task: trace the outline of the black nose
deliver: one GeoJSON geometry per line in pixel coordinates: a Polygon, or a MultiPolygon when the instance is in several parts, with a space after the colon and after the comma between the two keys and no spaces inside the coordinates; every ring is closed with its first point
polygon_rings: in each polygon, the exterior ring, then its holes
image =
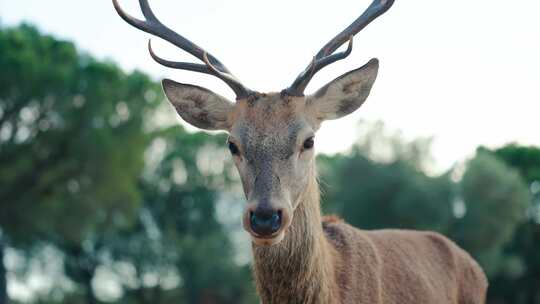
{"type": "Polygon", "coordinates": [[[261,236],[269,236],[273,234],[279,230],[281,226],[282,216],[282,212],[279,210],[256,210],[250,214],[250,221],[251,229],[257,234],[261,236]]]}

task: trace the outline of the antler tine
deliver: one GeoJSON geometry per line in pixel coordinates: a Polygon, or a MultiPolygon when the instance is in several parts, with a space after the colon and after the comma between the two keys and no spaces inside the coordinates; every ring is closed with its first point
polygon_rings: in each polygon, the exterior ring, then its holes
{"type": "MultiPolygon", "coordinates": [[[[200,47],[172,30],[159,21],[151,9],[147,0],[139,0],[141,10],[146,20],[140,20],[126,13],[120,6],[117,0],[113,0],[113,4],[117,12],[123,20],[124,20],[129,24],[141,30],[161,38],[184,50],[202,61],[202,56],[205,51],[200,47]]],[[[213,64],[223,72],[230,72],[218,59],[211,55],[209,57],[213,64]]]]}
{"type": "Polygon", "coordinates": [[[141,8],[143,15],[146,19],[147,20],[155,22],[160,23],[159,21],[153,12],[150,6],[149,5],[148,1],[144,0],[139,0],[139,4],[141,8]]]}
{"type": "Polygon", "coordinates": [[[306,69],[298,76],[293,84],[290,88],[286,90],[288,94],[295,96],[301,96],[307,85],[309,81],[313,76],[317,72],[324,67],[332,63],[345,58],[351,54],[353,46],[353,36],[351,36],[349,42],[348,48],[343,52],[338,53],[334,54],[318,59],[317,60],[317,56],[314,56],[313,59],[306,69]],[[301,93],[299,94],[295,94],[289,90],[292,88],[294,88],[301,93]]]}
{"type": "Polygon", "coordinates": [[[390,9],[394,2],[394,0],[374,0],[364,13],[359,17],[350,25],[344,30],[327,43],[316,55],[317,58],[321,58],[333,53],[336,50],[351,37],[355,35],[363,29],[375,19],[383,14],[390,9]]]}
{"type": "Polygon", "coordinates": [[[149,38],[148,45],[148,49],[151,57],[158,63],[162,65],[170,68],[187,70],[197,72],[214,75],[214,73],[206,65],[187,62],[183,62],[171,61],[164,59],[158,56],[154,51],[152,47],[151,41],[149,38]]]}
{"type": "Polygon", "coordinates": [[[129,24],[143,31],[161,38],[169,42],[192,55],[202,61],[207,65],[183,62],[175,62],[166,60],[159,57],[154,53],[149,42],[149,48],[150,54],[155,61],[165,66],[177,69],[181,69],[213,75],[227,83],[235,93],[238,99],[247,97],[253,92],[243,86],[219,60],[197,45],[169,28],[159,21],[152,10],[147,0],[139,0],[139,4],[145,20],[140,20],[126,13],[120,6],[117,0],[112,0],[115,9],[121,18],[129,24]],[[207,57],[207,61],[205,62],[205,57],[207,57]]]}
{"type": "Polygon", "coordinates": [[[229,73],[223,73],[218,70],[210,61],[209,58],[209,54],[205,52],[203,55],[203,59],[207,67],[211,69],[214,74],[221,79],[229,83],[233,84],[237,86],[241,86],[241,84],[237,78],[233,75],[229,73]]]}
{"type": "Polygon", "coordinates": [[[357,18],[354,22],[332,39],[316,54],[315,58],[302,73],[298,76],[290,87],[285,90],[286,93],[293,96],[303,96],[305,89],[316,72],[328,65],[332,63],[345,58],[351,53],[353,37],[375,19],[386,12],[393,4],[395,0],[374,0],[369,7],[365,10],[361,16],[357,18]],[[349,40],[349,45],[347,50],[341,53],[333,54],[343,44],[349,40]]]}

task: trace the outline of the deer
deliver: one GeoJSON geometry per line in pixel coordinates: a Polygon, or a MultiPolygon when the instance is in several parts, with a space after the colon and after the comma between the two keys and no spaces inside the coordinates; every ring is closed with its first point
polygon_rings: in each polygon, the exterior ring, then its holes
{"type": "Polygon", "coordinates": [[[147,0],[138,0],[145,20],[134,18],[122,9],[117,0],[113,0],[113,5],[121,18],[136,28],[167,41],[197,58],[201,63],[169,61],[154,53],[150,39],[148,43],[149,53],[156,62],[166,67],[213,75],[226,83],[237,96],[234,102],[205,88],[164,79],[162,85],[165,95],[180,117],[186,122],[203,130],[224,131],[229,134],[227,144],[239,174],[246,201],[241,223],[251,238],[253,258],[253,273],[257,291],[262,303],[358,303],[375,304],[388,303],[411,304],[476,304],[485,303],[488,282],[482,269],[471,256],[446,237],[436,232],[386,229],[371,231],[361,230],[351,226],[335,216],[323,216],[320,207],[320,194],[314,155],[315,134],[324,121],[337,119],[352,113],[362,106],[369,95],[378,73],[379,61],[373,58],[364,65],[338,77],[310,95],[304,95],[306,87],[315,74],[326,66],[345,58],[352,52],[353,37],[374,20],[389,10],[395,0],[376,0],[351,24],[322,47],[289,87],[279,92],[262,93],[248,89],[213,55],[163,24],[154,14],[147,0]],[[343,52],[336,51],[346,43],[347,47],[343,52]]]}

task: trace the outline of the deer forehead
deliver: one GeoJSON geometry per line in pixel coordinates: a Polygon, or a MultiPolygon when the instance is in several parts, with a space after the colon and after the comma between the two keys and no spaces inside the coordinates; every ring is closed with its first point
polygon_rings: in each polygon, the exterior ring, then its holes
{"type": "Polygon", "coordinates": [[[250,100],[241,100],[236,103],[235,108],[231,116],[231,136],[256,139],[260,143],[274,143],[280,138],[284,136],[290,137],[297,134],[300,129],[309,127],[309,122],[306,116],[305,105],[305,99],[302,97],[296,97],[282,96],[278,93],[273,93],[269,94],[261,94],[254,99],[250,100]]]}
{"type": "Polygon", "coordinates": [[[282,158],[286,158],[292,154],[302,136],[314,131],[306,115],[304,108],[305,103],[304,98],[297,98],[283,97],[278,94],[265,94],[255,100],[245,100],[237,102],[232,120],[232,127],[230,131],[230,136],[242,146],[246,154],[256,154],[267,157],[276,156],[282,158]]]}
{"type": "Polygon", "coordinates": [[[304,103],[303,98],[297,98],[294,100],[287,96],[282,96],[278,93],[272,93],[268,94],[258,94],[251,98],[238,100],[236,103],[234,112],[233,123],[247,121],[261,127],[270,123],[268,120],[270,118],[281,122],[285,122],[291,119],[291,117],[298,115],[301,111],[302,105],[304,103]]]}

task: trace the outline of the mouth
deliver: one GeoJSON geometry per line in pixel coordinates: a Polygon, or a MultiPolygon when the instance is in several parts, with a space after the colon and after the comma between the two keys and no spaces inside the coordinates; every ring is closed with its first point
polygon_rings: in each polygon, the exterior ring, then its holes
{"type": "Polygon", "coordinates": [[[276,235],[264,236],[259,236],[251,232],[249,232],[252,241],[255,245],[262,246],[271,246],[279,244],[284,238],[284,233],[285,232],[281,231],[280,232],[275,234],[276,235]]]}

